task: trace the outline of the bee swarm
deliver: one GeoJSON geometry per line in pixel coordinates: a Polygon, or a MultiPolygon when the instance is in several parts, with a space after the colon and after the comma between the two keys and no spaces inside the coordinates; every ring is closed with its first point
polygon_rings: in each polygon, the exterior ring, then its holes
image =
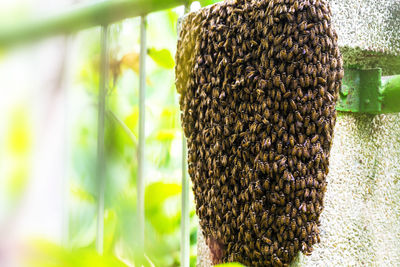
{"type": "Polygon", "coordinates": [[[312,253],[312,246],[319,241],[319,218],[322,210],[333,130],[336,119],[335,104],[343,75],[342,60],[337,44],[337,36],[331,25],[331,12],[327,2],[320,0],[238,0],[223,2],[190,14],[183,21],[176,57],[176,87],[181,96],[180,103],[184,133],[188,140],[188,170],[192,180],[197,212],[202,230],[212,254],[214,264],[224,262],[238,262],[250,266],[278,266],[289,265],[300,250],[306,254],[312,253]]]}

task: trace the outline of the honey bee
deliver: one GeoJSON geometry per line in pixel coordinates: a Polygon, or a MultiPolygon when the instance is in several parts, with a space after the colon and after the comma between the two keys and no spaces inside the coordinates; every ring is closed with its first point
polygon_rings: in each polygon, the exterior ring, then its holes
{"type": "Polygon", "coordinates": [[[295,114],[297,120],[299,121],[303,121],[303,117],[301,116],[300,112],[296,111],[295,114]]]}
{"type": "Polygon", "coordinates": [[[283,264],[279,258],[278,258],[275,254],[273,258],[274,266],[278,266],[279,267],[283,266],[283,264]]]}

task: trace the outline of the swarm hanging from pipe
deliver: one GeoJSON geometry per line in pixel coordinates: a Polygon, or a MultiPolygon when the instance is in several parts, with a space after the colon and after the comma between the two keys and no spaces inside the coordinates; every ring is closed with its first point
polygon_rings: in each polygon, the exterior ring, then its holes
{"type": "Polygon", "coordinates": [[[212,254],[214,263],[237,261],[249,266],[281,266],[289,264],[300,250],[306,254],[311,253],[313,244],[319,242],[319,217],[323,208],[323,198],[326,187],[325,178],[328,172],[329,156],[336,116],[335,104],[343,75],[342,60],[337,44],[337,33],[332,29],[330,8],[325,0],[235,0],[223,2],[187,15],[182,23],[176,57],[176,88],[181,95],[180,103],[184,133],[188,140],[188,170],[192,180],[197,212],[202,230],[212,254]]]}

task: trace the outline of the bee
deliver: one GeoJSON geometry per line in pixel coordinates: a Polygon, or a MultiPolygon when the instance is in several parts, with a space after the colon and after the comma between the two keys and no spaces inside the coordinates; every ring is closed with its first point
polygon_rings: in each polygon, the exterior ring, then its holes
{"type": "MultiPolygon", "coordinates": [[[[270,211],[273,215],[276,211],[276,204],[272,204],[271,207],[270,211]]],[[[271,220],[274,218],[271,216],[270,219],[271,220]]]]}
{"type": "MultiPolygon", "coordinates": [[[[325,53],[322,53],[322,56],[321,61],[322,65],[326,65],[327,61],[327,57],[325,53]]],[[[322,42],[322,47],[326,46],[324,45],[324,41],[323,40],[325,39],[322,39],[321,44],[322,42]]]]}
{"type": "Polygon", "coordinates": [[[316,143],[318,141],[319,137],[318,133],[317,135],[316,135],[310,140],[312,144],[316,143]]]}
{"type": "Polygon", "coordinates": [[[309,87],[311,82],[310,76],[309,75],[305,75],[304,82],[305,87],[309,87]]]}
{"type": "Polygon", "coordinates": [[[276,162],[273,163],[273,168],[272,169],[274,173],[278,173],[278,166],[276,162]]]}
{"type": "MultiPolygon", "coordinates": [[[[295,255],[295,249],[293,244],[291,244],[289,245],[288,254],[291,258],[292,257],[295,255]]],[[[292,233],[293,237],[294,235],[293,231],[289,233],[289,237],[292,241],[291,235],[290,233],[292,233]]]]}
{"type": "Polygon", "coordinates": [[[295,12],[299,11],[299,1],[297,0],[295,0],[293,4],[293,8],[295,12]]]}
{"type": "Polygon", "coordinates": [[[300,31],[304,31],[305,30],[307,25],[306,21],[302,21],[298,26],[298,28],[300,31]]]}
{"type": "Polygon", "coordinates": [[[282,49],[279,54],[281,60],[285,61],[288,57],[286,50],[282,49]]]}
{"type": "MultiPolygon", "coordinates": [[[[277,237],[279,243],[282,243],[283,241],[282,235],[280,234],[278,234],[277,237]]],[[[279,228],[282,229],[284,230],[284,227],[279,228]]]]}
{"type": "Polygon", "coordinates": [[[297,120],[299,121],[303,121],[303,118],[298,110],[297,112],[296,110],[295,115],[297,120]]]}
{"type": "MultiPolygon", "coordinates": [[[[271,190],[270,189],[270,183],[268,179],[266,179],[263,184],[263,188],[267,191],[271,190]]],[[[268,170],[267,174],[269,172],[268,170]]]]}
{"type": "Polygon", "coordinates": [[[284,35],[280,35],[279,37],[275,38],[274,37],[273,44],[275,47],[279,45],[282,41],[284,39],[284,35]]]}
{"type": "Polygon", "coordinates": [[[317,83],[322,84],[326,84],[326,80],[324,79],[325,78],[319,77],[315,80],[317,80],[317,83]]]}
{"type": "Polygon", "coordinates": [[[308,205],[307,203],[307,210],[310,212],[308,213],[315,214],[315,208],[313,203],[309,203],[308,205]]]}
{"type": "MultiPolygon", "coordinates": [[[[283,264],[279,258],[274,254],[273,258],[274,266],[278,266],[279,267],[283,266],[283,264]]],[[[279,238],[279,235],[278,236],[279,238]]]]}
{"type": "Polygon", "coordinates": [[[304,96],[302,91],[301,88],[302,87],[297,87],[297,91],[295,92],[297,92],[297,96],[300,98],[304,98],[302,97],[304,96]]]}
{"type": "MultiPolygon", "coordinates": [[[[291,105],[292,110],[297,110],[297,106],[293,99],[290,99],[289,101],[290,107],[291,105]]],[[[291,123],[290,121],[289,123],[291,123]]]]}
{"type": "Polygon", "coordinates": [[[302,240],[306,239],[307,235],[307,232],[305,228],[303,226],[301,229],[301,235],[300,236],[301,240],[302,240]]]}
{"type": "Polygon", "coordinates": [[[282,151],[283,147],[281,142],[277,143],[277,152],[280,154],[282,154],[282,151]]]}
{"type": "MultiPolygon", "coordinates": [[[[287,73],[290,75],[294,73],[295,71],[295,64],[291,63],[293,64],[291,64],[288,66],[287,66],[286,70],[287,68],[287,73]]],[[[293,48],[293,51],[295,51],[295,48],[293,48]]],[[[294,52],[295,54],[297,53],[295,52],[294,52]]]]}
{"type": "Polygon", "coordinates": [[[246,244],[245,246],[244,244],[243,249],[248,256],[250,254],[250,250],[248,246],[246,244]]]}
{"type": "Polygon", "coordinates": [[[303,144],[305,142],[305,138],[303,134],[299,134],[298,136],[299,144],[303,144]]]}
{"type": "Polygon", "coordinates": [[[291,189],[289,184],[286,184],[285,186],[284,193],[287,195],[291,194],[290,193],[290,189],[291,189]]]}

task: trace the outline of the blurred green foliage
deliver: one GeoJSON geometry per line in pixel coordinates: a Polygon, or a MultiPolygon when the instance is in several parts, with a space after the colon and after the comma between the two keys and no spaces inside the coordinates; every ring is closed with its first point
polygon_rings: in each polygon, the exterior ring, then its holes
{"type": "MultiPolygon", "coordinates": [[[[146,182],[145,197],[145,252],[149,266],[180,266],[180,215],[181,175],[180,171],[181,131],[179,121],[179,107],[174,85],[174,59],[176,40],[176,25],[178,16],[174,10],[148,15],[148,42],[146,106],[146,121],[145,178],[146,182]]],[[[136,246],[137,228],[136,195],[138,120],[139,116],[138,107],[139,37],[139,26],[138,19],[134,19],[111,26],[110,81],[107,96],[107,110],[105,140],[106,170],[106,184],[104,230],[104,243],[105,259],[109,260],[108,266],[123,266],[115,257],[122,259],[128,264],[137,263],[136,246]]],[[[77,71],[76,90],[82,90],[86,93],[77,92],[76,97],[87,100],[73,122],[71,134],[76,141],[72,148],[72,164],[73,174],[71,178],[69,214],[70,218],[69,227],[68,250],[55,255],[58,260],[67,262],[64,266],[80,266],[81,260],[100,260],[93,252],[95,247],[96,229],[97,182],[93,176],[96,162],[96,145],[97,99],[99,75],[99,47],[98,30],[92,30],[79,34],[80,43],[86,43],[79,55],[80,67],[77,71]],[[71,258],[79,258],[78,263],[67,261],[71,258]]],[[[192,231],[195,235],[197,224],[193,223],[192,231]]],[[[192,211],[190,220],[196,220],[192,211]]],[[[191,244],[195,246],[195,237],[191,244]]],[[[85,266],[98,266],[93,264],[85,266]]]]}
{"type": "MultiPolygon", "coordinates": [[[[98,30],[92,30],[79,34],[80,43],[84,43],[79,55],[80,66],[77,70],[77,81],[74,90],[82,90],[75,95],[86,100],[82,108],[83,112],[78,112],[71,128],[72,140],[76,140],[71,148],[72,171],[69,207],[69,236],[65,251],[55,255],[58,260],[67,262],[64,266],[80,266],[85,259],[95,262],[101,259],[109,261],[108,266],[124,266],[116,259],[121,259],[129,265],[138,263],[136,238],[138,235],[136,205],[137,146],[139,113],[138,108],[139,36],[139,19],[133,19],[111,26],[110,81],[107,96],[107,110],[105,140],[106,170],[106,184],[104,230],[104,244],[105,258],[100,258],[94,253],[96,234],[96,221],[97,183],[93,175],[96,162],[96,145],[97,99],[99,75],[99,47],[98,30]],[[69,258],[77,258],[77,262],[69,262],[69,258]]],[[[180,266],[180,254],[181,138],[178,98],[174,84],[174,58],[177,34],[176,27],[178,15],[174,9],[148,15],[148,48],[146,88],[146,121],[145,178],[146,182],[145,197],[145,249],[146,261],[149,266],[180,266]]],[[[195,265],[196,227],[195,211],[191,211],[191,238],[192,250],[191,264],[195,265]]],[[[85,266],[98,266],[91,264],[85,266]]]]}
{"type": "Polygon", "coordinates": [[[104,255],[100,255],[93,249],[89,248],[75,249],[69,250],[61,246],[53,244],[48,242],[42,241],[35,241],[33,245],[35,249],[34,254],[35,256],[29,260],[30,261],[25,264],[30,267],[89,267],[87,266],[106,267],[110,266],[117,267],[125,267],[129,266],[115,256],[110,254],[104,255]]]}
{"type": "Polygon", "coordinates": [[[154,48],[150,48],[149,50],[148,48],[148,55],[161,67],[168,69],[173,69],[175,65],[174,59],[173,58],[169,50],[167,49],[161,49],[159,50],[154,48]]]}
{"type": "Polygon", "coordinates": [[[245,266],[239,263],[227,263],[225,264],[221,264],[214,266],[217,267],[241,267],[245,266]]]}
{"type": "Polygon", "coordinates": [[[19,106],[11,113],[10,126],[6,138],[8,161],[7,176],[10,177],[7,181],[6,190],[8,196],[11,201],[16,200],[19,196],[23,194],[26,186],[29,173],[29,153],[31,152],[32,142],[32,138],[30,121],[26,115],[27,111],[25,107],[19,106]]]}
{"type": "Polygon", "coordinates": [[[222,0],[201,0],[199,1],[202,6],[206,6],[209,5],[214,4],[221,1],[222,0]]]}

